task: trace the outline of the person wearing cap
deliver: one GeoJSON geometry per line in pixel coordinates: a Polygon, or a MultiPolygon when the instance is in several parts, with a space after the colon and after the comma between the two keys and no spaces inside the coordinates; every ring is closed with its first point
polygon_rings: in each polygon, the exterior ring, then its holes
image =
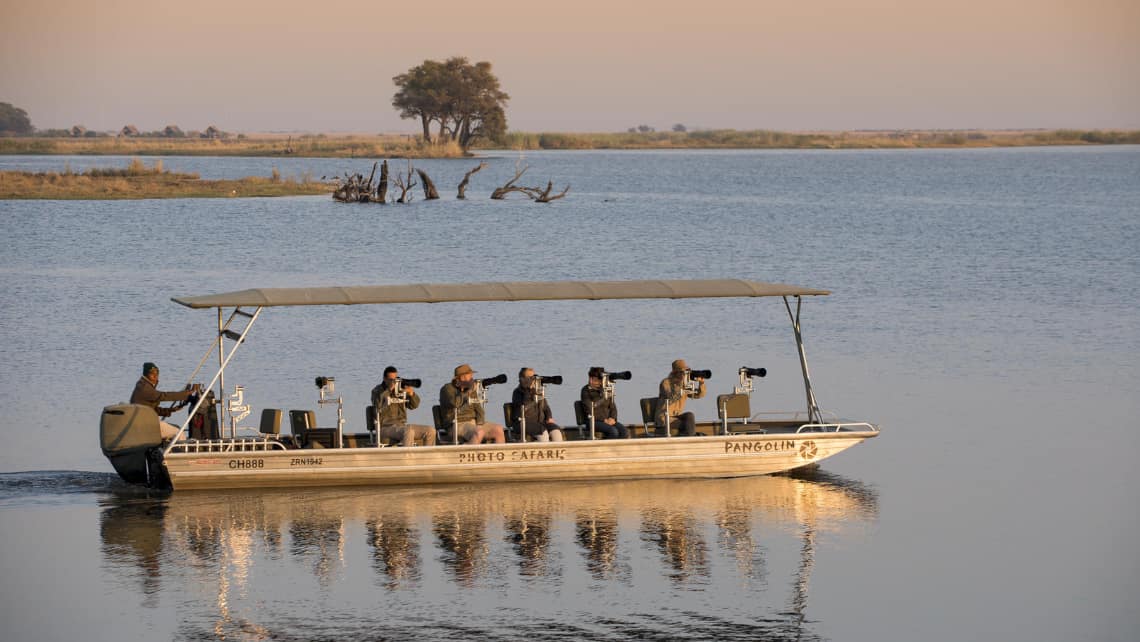
{"type": "Polygon", "coordinates": [[[494,443],[507,443],[503,425],[486,422],[484,408],[475,397],[474,371],[469,364],[462,364],[454,369],[454,378],[440,389],[440,406],[442,422],[449,430],[458,423],[459,439],[468,444],[479,444],[489,440],[494,443]]]}
{"type": "Polygon", "coordinates": [[[536,441],[543,442],[551,441],[558,442],[564,440],[561,428],[553,419],[551,410],[545,398],[539,399],[537,393],[538,386],[542,384],[535,381],[535,374],[533,368],[525,367],[519,370],[519,384],[514,391],[512,397],[516,431],[520,429],[521,418],[525,418],[525,424],[526,436],[536,441]]]}
{"type": "MultiPolygon", "coordinates": [[[[680,436],[695,436],[695,417],[692,412],[684,412],[688,394],[683,385],[685,373],[689,370],[685,361],[679,359],[672,362],[672,371],[660,384],[657,411],[655,420],[657,436],[667,436],[672,429],[676,428],[680,436]]],[[[698,391],[692,397],[698,399],[703,397],[706,391],[704,378],[697,377],[698,391]]]]}
{"type": "MultiPolygon", "coordinates": [[[[128,403],[147,406],[151,408],[161,417],[169,417],[176,411],[186,406],[190,397],[198,390],[197,384],[185,390],[176,392],[159,391],[157,387],[159,380],[159,368],[153,362],[146,362],[143,366],[143,373],[135,386],[128,403]],[[172,407],[162,408],[159,404],[166,401],[180,402],[172,407]]],[[[178,436],[179,428],[165,421],[160,421],[160,429],[162,438],[167,441],[178,436]]]]}
{"type": "Polygon", "coordinates": [[[420,399],[412,386],[404,386],[402,396],[396,385],[399,379],[398,370],[393,366],[388,366],[383,372],[383,382],[372,389],[371,396],[379,425],[377,437],[382,441],[389,440],[398,440],[402,446],[413,446],[418,441],[423,441],[424,445],[433,446],[436,442],[436,431],[430,426],[407,423],[407,410],[417,408],[420,404],[420,399]]]}
{"type": "Polygon", "coordinates": [[[588,372],[588,382],[581,390],[581,402],[588,420],[592,410],[594,421],[593,429],[595,434],[607,439],[628,438],[628,431],[624,425],[619,422],[616,404],[613,398],[606,398],[602,385],[602,375],[605,370],[601,367],[591,367],[588,372]]]}

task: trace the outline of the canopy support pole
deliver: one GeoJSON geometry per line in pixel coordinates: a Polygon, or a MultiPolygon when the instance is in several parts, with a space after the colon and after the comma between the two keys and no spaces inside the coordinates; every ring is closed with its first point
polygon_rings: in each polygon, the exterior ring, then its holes
{"type": "Polygon", "coordinates": [[[822,417],[816,399],[812,385],[802,335],[800,323],[800,312],[802,304],[802,296],[795,296],[797,303],[794,314],[787,296],[783,297],[784,303],[790,318],[797,346],[805,388],[808,416],[808,423],[821,423],[822,417]]]}
{"type": "MultiPolygon", "coordinates": [[[[224,371],[262,311],[262,307],[258,306],[250,318],[248,323],[240,334],[234,345],[221,361],[218,371],[207,385],[202,389],[206,391],[212,389],[215,383],[219,383],[224,371]]],[[[187,417],[180,427],[179,431],[164,450],[164,455],[169,454],[180,438],[185,434],[192,419],[206,399],[208,395],[202,394],[189,412],[187,417]]],[[[224,344],[219,342],[219,354],[224,353],[224,344]]],[[[219,306],[218,311],[220,320],[222,312],[219,306]]]]}

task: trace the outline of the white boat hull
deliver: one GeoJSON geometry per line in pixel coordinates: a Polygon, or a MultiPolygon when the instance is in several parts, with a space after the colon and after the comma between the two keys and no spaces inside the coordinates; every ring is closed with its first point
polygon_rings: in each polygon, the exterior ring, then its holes
{"type": "Polygon", "coordinates": [[[821,433],[790,433],[579,441],[414,447],[282,450],[235,452],[167,453],[163,462],[174,490],[200,489],[479,483],[487,482],[579,480],[612,480],[646,478],[719,478],[761,475],[781,472],[818,462],[877,435],[877,431],[856,432],[844,431],[821,433]]]}

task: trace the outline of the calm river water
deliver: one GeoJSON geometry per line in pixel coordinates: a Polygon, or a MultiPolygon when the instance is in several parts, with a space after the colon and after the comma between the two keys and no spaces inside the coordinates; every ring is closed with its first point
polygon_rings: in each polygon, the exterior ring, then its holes
{"type": "MultiPolygon", "coordinates": [[[[1140,471],[1140,147],[933,151],[591,152],[492,154],[461,202],[453,187],[475,161],[422,161],[446,198],[391,206],[336,204],[326,197],[112,202],[0,202],[5,238],[0,255],[0,400],[6,428],[0,464],[0,640],[236,639],[321,640],[483,639],[1134,640],[1140,637],[1140,471]],[[215,315],[172,304],[169,297],[276,286],[525,280],[725,277],[785,282],[833,291],[804,304],[805,346],[823,408],[882,425],[883,435],[800,475],[730,480],[155,495],[122,486],[99,452],[95,429],[102,406],[126,399],[144,361],[160,363],[164,388],[180,387],[210,343],[215,315]],[[523,182],[572,186],[568,198],[546,205],[486,198],[522,162],[530,166],[523,182]]],[[[368,392],[389,362],[424,382],[429,398],[462,361],[488,376],[527,365],[569,380],[550,394],[556,418],[572,424],[571,402],[592,364],[635,373],[618,387],[620,411],[631,422],[675,357],[714,371],[709,393],[729,392],[741,365],[767,367],[753,398],[753,411],[797,410],[804,405],[792,335],[781,302],[746,301],[498,303],[267,310],[226,376],[255,408],[316,408],[315,375],[335,376],[351,430],[359,430],[368,392]]],[[[165,168],[215,177],[368,172],[371,160],[165,158],[165,168]]],[[[0,168],[64,169],[126,164],[123,158],[2,157],[0,168]]],[[[510,385],[491,389],[492,409],[509,399],[510,385]]],[[[714,417],[712,400],[692,402],[699,418],[714,417]]],[[[427,403],[411,417],[430,424],[427,403]]]]}

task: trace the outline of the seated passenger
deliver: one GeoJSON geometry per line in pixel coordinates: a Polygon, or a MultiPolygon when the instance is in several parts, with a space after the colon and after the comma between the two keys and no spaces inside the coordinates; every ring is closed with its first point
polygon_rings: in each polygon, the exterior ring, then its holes
{"type": "Polygon", "coordinates": [[[431,446],[436,444],[436,431],[427,425],[407,424],[407,409],[416,409],[420,404],[420,399],[412,386],[402,384],[395,366],[389,366],[384,370],[382,383],[373,388],[371,395],[379,426],[377,437],[379,441],[392,440],[399,440],[401,446],[413,446],[418,441],[423,441],[425,445],[431,446]]]}
{"type": "Polygon", "coordinates": [[[539,394],[543,385],[536,377],[533,369],[523,367],[519,373],[519,386],[513,391],[512,402],[516,424],[514,427],[517,431],[525,417],[525,433],[528,438],[541,442],[552,441],[563,441],[563,434],[559,425],[553,420],[551,410],[544,396],[539,394]]]}
{"type": "MultiPolygon", "coordinates": [[[[156,388],[159,381],[159,368],[153,362],[145,362],[143,366],[143,374],[136,383],[128,403],[147,406],[153,409],[162,419],[168,417],[188,404],[190,397],[200,390],[199,385],[190,386],[185,390],[176,392],[160,391],[156,388]],[[158,405],[165,401],[171,401],[180,402],[175,405],[164,409],[158,405]]],[[[179,434],[179,427],[164,421],[160,421],[160,431],[163,440],[172,440],[179,434]]]]}
{"type": "Polygon", "coordinates": [[[484,409],[476,394],[476,385],[473,376],[475,372],[467,363],[454,368],[454,379],[440,389],[440,406],[442,422],[449,431],[454,430],[458,421],[459,439],[468,444],[480,444],[488,440],[494,443],[506,443],[504,427],[499,424],[486,422],[484,409]]]}
{"type": "Polygon", "coordinates": [[[660,383],[657,413],[655,418],[656,432],[659,436],[668,436],[671,428],[676,428],[680,436],[695,436],[695,417],[692,412],[684,412],[686,401],[691,396],[696,399],[702,398],[706,391],[705,380],[701,377],[694,377],[693,380],[698,382],[698,389],[694,392],[685,389],[684,382],[689,370],[684,360],[673,360],[671,374],[660,383]]]}
{"type": "Polygon", "coordinates": [[[602,375],[604,371],[603,367],[591,367],[588,372],[588,384],[581,389],[581,402],[588,423],[592,411],[594,419],[593,429],[595,434],[607,439],[620,438],[628,438],[628,432],[625,426],[617,421],[618,414],[616,404],[613,398],[604,393],[602,375]]]}

